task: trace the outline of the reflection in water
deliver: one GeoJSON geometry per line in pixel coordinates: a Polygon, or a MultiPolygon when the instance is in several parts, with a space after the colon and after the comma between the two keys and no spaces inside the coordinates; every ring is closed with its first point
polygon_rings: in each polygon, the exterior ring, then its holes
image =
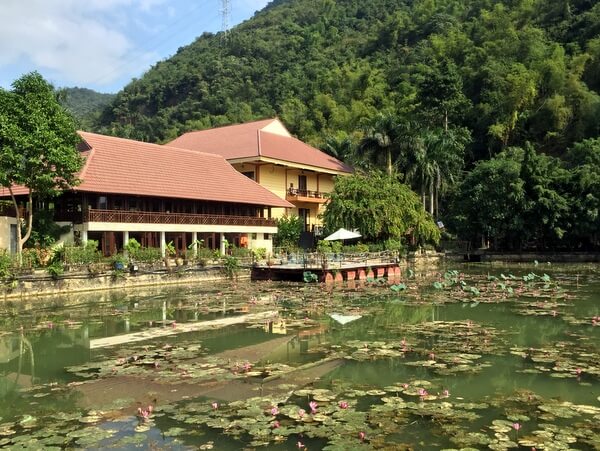
{"type": "MultiPolygon", "coordinates": [[[[294,369],[301,365],[310,366],[341,355],[340,364],[325,370],[309,382],[321,388],[373,389],[418,380],[431,380],[439,391],[446,389],[455,397],[471,402],[490,402],[522,390],[528,390],[544,397],[588,404],[599,395],[597,379],[554,378],[543,372],[532,373],[532,361],[510,353],[511,347],[550,347],[562,343],[592,347],[600,342],[600,329],[578,323],[579,318],[598,315],[600,286],[595,279],[581,279],[578,298],[568,301],[557,316],[525,316],[521,311],[531,298],[488,303],[462,302],[434,304],[422,293],[394,293],[386,286],[341,286],[327,293],[308,285],[249,284],[242,286],[181,287],[131,292],[108,292],[32,302],[5,304],[0,326],[0,416],[5,422],[36,410],[43,414],[82,411],[81,393],[65,384],[82,379],[78,374],[65,372],[64,368],[96,361],[108,362],[104,368],[110,377],[98,380],[99,398],[109,398],[119,387],[124,399],[132,389],[130,374],[110,379],[111,361],[130,357],[140,350],[149,347],[147,368],[158,380],[163,374],[160,368],[175,362],[174,374],[185,373],[195,389],[198,385],[196,378],[213,368],[218,355],[226,355],[225,362],[248,362],[257,368],[270,365],[294,369]],[[93,340],[152,331],[163,331],[186,324],[275,309],[279,310],[280,316],[272,320],[176,335],[142,343],[107,349],[90,349],[93,340]],[[466,352],[480,352],[481,371],[456,374],[437,372],[432,366],[411,364],[441,357],[448,346],[464,343],[466,352]],[[193,344],[206,360],[206,367],[186,368],[186,362],[168,355],[157,368],[152,365],[153,349],[165,350],[165,344],[172,346],[193,344]],[[438,330],[448,323],[472,324],[498,332],[494,352],[477,345],[476,340],[486,341],[486,335],[454,335],[455,329],[444,335],[438,330]],[[418,350],[386,357],[374,353],[405,339],[418,350]],[[32,385],[54,383],[64,391],[59,395],[50,394],[34,399],[31,394],[40,388],[32,385]],[[351,322],[337,321],[328,315],[334,312],[357,319],[351,322]]],[[[234,387],[250,397],[260,394],[256,380],[231,384],[232,396],[234,387]]],[[[182,424],[165,422],[147,433],[161,444],[166,432],[182,424]]],[[[423,432],[429,430],[420,423],[411,427],[410,439],[424,440],[423,432]]],[[[145,396],[147,379],[133,379],[145,396]]],[[[480,413],[486,419],[496,419],[499,412],[492,410],[480,413]]],[[[124,434],[135,435],[128,419],[123,424],[124,434]]],[[[248,444],[235,441],[224,448],[237,449],[248,444]]],[[[292,383],[295,379],[291,374],[276,384],[292,383]]],[[[199,409],[208,404],[206,399],[198,397],[199,409]]],[[[169,393],[172,387],[167,385],[161,388],[169,393]]],[[[107,402],[128,401],[110,398],[107,402]]],[[[407,286],[416,283],[407,279],[407,286]]]]}

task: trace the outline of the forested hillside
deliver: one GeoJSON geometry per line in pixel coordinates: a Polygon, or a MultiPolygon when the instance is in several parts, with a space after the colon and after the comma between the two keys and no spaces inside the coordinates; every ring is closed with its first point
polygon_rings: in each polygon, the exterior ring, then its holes
{"type": "Polygon", "coordinates": [[[62,105],[68,109],[78,121],[82,128],[88,128],[92,126],[95,121],[97,121],[101,111],[115,98],[115,94],[100,93],[90,89],[84,88],[75,87],[71,88],[63,88],[59,90],[59,99],[62,105]]]}
{"type": "Polygon", "coordinates": [[[551,246],[559,242],[575,246],[598,245],[600,194],[600,76],[600,4],[594,0],[278,0],[225,35],[205,34],[128,85],[104,112],[96,126],[98,131],[149,141],[164,142],[190,130],[278,115],[295,135],[361,168],[379,167],[397,173],[421,195],[423,203],[434,216],[443,218],[460,236],[474,240],[490,240],[500,247],[551,246]],[[590,164],[581,170],[577,157],[590,164]],[[468,204],[465,195],[479,201],[468,204]],[[483,209],[489,217],[481,220],[483,209]]]}
{"type": "Polygon", "coordinates": [[[518,144],[530,140],[558,153],[568,144],[598,134],[600,114],[600,5],[592,0],[502,0],[406,1],[390,0],[278,0],[226,36],[206,34],[126,87],[103,116],[99,127],[119,135],[152,141],[165,141],[186,130],[279,115],[300,138],[319,144],[329,135],[356,131],[364,120],[385,109],[411,116],[447,108],[450,122],[466,126],[473,131],[475,156],[481,156],[508,144],[518,144]]]}

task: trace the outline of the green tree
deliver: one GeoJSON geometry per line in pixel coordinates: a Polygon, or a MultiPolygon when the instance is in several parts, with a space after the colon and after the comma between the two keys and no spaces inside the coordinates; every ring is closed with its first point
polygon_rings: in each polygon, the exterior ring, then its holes
{"type": "Polygon", "coordinates": [[[561,184],[567,178],[567,174],[556,159],[537,153],[531,144],[525,146],[520,176],[523,181],[524,195],[524,206],[523,221],[525,226],[522,232],[522,238],[523,242],[534,241],[537,248],[545,248],[549,241],[554,241],[563,237],[569,210],[568,201],[563,194],[561,184]]]}
{"type": "Polygon", "coordinates": [[[295,248],[299,245],[300,236],[303,230],[303,223],[300,217],[295,215],[289,216],[285,215],[277,220],[278,232],[273,238],[275,247],[291,248],[295,248]]]}
{"type": "Polygon", "coordinates": [[[398,118],[394,113],[388,112],[378,114],[370,120],[365,128],[365,132],[363,137],[359,143],[357,150],[357,162],[367,169],[378,169],[385,170],[391,177],[397,164],[403,153],[405,148],[415,146],[416,126],[410,121],[404,121],[398,118]]]}
{"type": "Polygon", "coordinates": [[[401,239],[410,233],[416,242],[422,243],[439,241],[440,233],[437,227],[423,208],[416,194],[406,185],[400,182],[397,177],[378,172],[374,172],[365,175],[359,174],[337,178],[324,215],[324,222],[327,230],[335,230],[341,227],[359,230],[365,239],[372,241],[384,241],[388,239],[401,239]]]}
{"type": "Polygon", "coordinates": [[[14,82],[12,91],[0,90],[0,185],[6,187],[10,193],[17,215],[18,225],[24,220],[23,233],[21,227],[17,227],[17,248],[20,256],[24,244],[31,235],[33,219],[33,199],[34,195],[41,199],[57,194],[61,189],[77,184],[76,172],[81,168],[82,160],[76,147],[80,139],[76,132],[73,117],[59,104],[53,87],[39,74],[35,72],[25,75],[14,82]],[[27,190],[26,218],[22,218],[18,206],[18,201],[13,191],[15,185],[24,186],[27,190]]]}
{"type": "Polygon", "coordinates": [[[401,168],[405,175],[406,179],[421,196],[423,207],[427,209],[427,194],[429,194],[429,211],[432,216],[437,216],[439,212],[439,196],[443,193],[458,180],[464,165],[464,159],[466,146],[470,140],[470,134],[467,129],[457,128],[444,129],[438,128],[425,128],[419,131],[418,137],[410,147],[406,148],[401,159],[401,168]]]}
{"type": "Polygon", "coordinates": [[[455,202],[452,207],[453,211],[452,223],[461,236],[475,242],[480,239],[485,242],[490,241],[495,248],[514,247],[515,241],[520,244],[520,236],[524,226],[522,214],[525,208],[525,198],[524,183],[520,177],[522,153],[512,149],[508,149],[491,160],[479,162],[465,178],[456,194],[455,202]]]}

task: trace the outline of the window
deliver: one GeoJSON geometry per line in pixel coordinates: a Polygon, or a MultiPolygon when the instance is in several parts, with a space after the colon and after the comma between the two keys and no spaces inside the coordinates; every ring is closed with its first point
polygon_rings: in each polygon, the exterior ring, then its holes
{"type": "Polygon", "coordinates": [[[270,234],[268,233],[264,233],[264,240],[270,240],[270,234]]]}
{"type": "Polygon", "coordinates": [[[255,172],[253,171],[245,171],[247,172],[242,172],[243,175],[253,180],[255,180],[255,172]]]}
{"type": "Polygon", "coordinates": [[[100,196],[98,197],[97,208],[100,209],[107,209],[107,197],[105,196],[100,196]]]}
{"type": "Polygon", "coordinates": [[[252,240],[256,240],[257,238],[257,233],[252,233],[251,238],[252,240]]]}

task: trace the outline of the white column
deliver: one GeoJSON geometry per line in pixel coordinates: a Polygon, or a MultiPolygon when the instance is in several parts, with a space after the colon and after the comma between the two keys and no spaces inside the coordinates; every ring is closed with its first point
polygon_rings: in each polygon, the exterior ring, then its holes
{"type": "Polygon", "coordinates": [[[160,233],[160,248],[162,257],[165,257],[166,255],[166,240],[165,233],[166,232],[162,231],[160,233]]]}
{"type": "Polygon", "coordinates": [[[226,251],[225,242],[226,244],[224,233],[220,233],[220,251],[221,255],[225,255],[226,251]]]}
{"type": "Polygon", "coordinates": [[[127,251],[125,249],[125,245],[126,247],[128,240],[129,242],[129,232],[127,231],[123,231],[123,244],[124,254],[127,255],[127,251]]]}
{"type": "Polygon", "coordinates": [[[196,257],[198,248],[197,243],[198,239],[197,238],[197,232],[193,231],[195,232],[192,232],[192,250],[194,257],[196,257]]]}
{"type": "Polygon", "coordinates": [[[84,245],[88,240],[88,231],[84,229],[82,229],[80,235],[81,241],[84,245]]]}

